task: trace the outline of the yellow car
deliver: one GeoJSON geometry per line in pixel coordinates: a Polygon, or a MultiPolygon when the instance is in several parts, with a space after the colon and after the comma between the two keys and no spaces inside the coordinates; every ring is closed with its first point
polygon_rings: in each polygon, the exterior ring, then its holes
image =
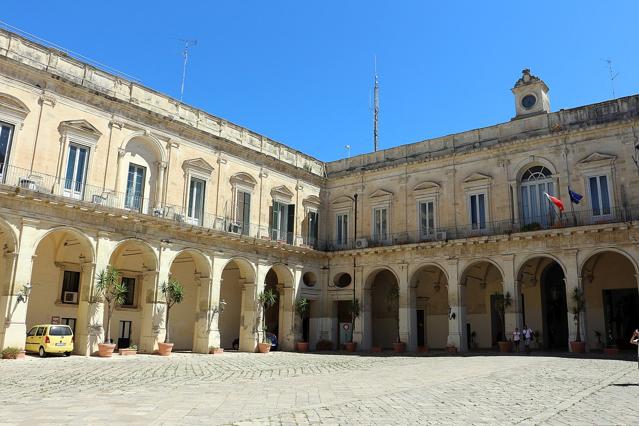
{"type": "Polygon", "coordinates": [[[30,352],[37,352],[40,357],[44,357],[49,353],[62,353],[67,357],[73,352],[74,346],[74,337],[72,329],[67,325],[44,324],[33,326],[27,334],[25,345],[25,351],[30,352]]]}

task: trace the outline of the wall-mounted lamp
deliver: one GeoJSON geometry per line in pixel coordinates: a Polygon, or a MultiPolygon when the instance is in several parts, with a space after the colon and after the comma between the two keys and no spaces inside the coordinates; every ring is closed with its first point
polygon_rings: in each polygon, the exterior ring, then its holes
{"type": "Polygon", "coordinates": [[[30,283],[26,283],[20,292],[17,297],[17,302],[20,303],[20,302],[25,303],[27,302],[31,292],[32,286],[30,283]]]}
{"type": "Polygon", "coordinates": [[[449,305],[448,310],[449,321],[450,320],[454,320],[456,317],[456,313],[452,312],[452,309],[449,305]]]}

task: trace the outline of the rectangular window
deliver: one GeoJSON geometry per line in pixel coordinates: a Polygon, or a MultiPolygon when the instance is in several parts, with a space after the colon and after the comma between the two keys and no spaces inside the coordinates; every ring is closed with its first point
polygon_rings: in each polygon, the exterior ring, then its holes
{"type": "Polygon", "coordinates": [[[204,209],[205,181],[197,178],[191,178],[189,193],[187,216],[189,222],[196,225],[202,225],[204,213],[204,209]]]}
{"type": "Polygon", "coordinates": [[[8,162],[12,139],[13,130],[13,126],[5,123],[0,123],[0,181],[4,182],[4,178],[6,175],[6,169],[8,162]]]}
{"type": "Polygon", "coordinates": [[[129,167],[127,178],[127,183],[125,199],[125,208],[141,211],[144,191],[145,168],[131,163],[129,167]]]}
{"type": "Polygon", "coordinates": [[[74,271],[64,271],[63,278],[61,298],[62,303],[66,303],[77,304],[80,285],[80,272],[74,271]]]}
{"type": "Polygon", "coordinates": [[[422,237],[428,237],[432,235],[434,231],[435,226],[434,201],[423,201],[419,203],[419,219],[420,233],[422,237]]]}
{"type": "Polygon", "coordinates": [[[608,184],[608,178],[605,174],[601,176],[589,177],[590,196],[592,208],[592,213],[594,217],[599,217],[611,214],[611,207],[608,184]]]}
{"type": "Polygon", "coordinates": [[[238,222],[240,226],[240,230],[241,234],[245,235],[249,235],[250,229],[250,208],[251,194],[247,192],[237,190],[236,209],[236,222],[238,222]]]}
{"type": "Polygon", "coordinates": [[[374,227],[373,232],[373,239],[376,241],[387,241],[389,236],[388,235],[388,211],[386,207],[382,207],[373,209],[373,223],[374,227]]]}
{"type": "Polygon", "coordinates": [[[129,307],[135,306],[135,291],[136,279],[129,277],[122,277],[122,282],[125,286],[127,291],[126,292],[124,300],[124,303],[121,305],[129,307]]]}
{"type": "Polygon", "coordinates": [[[126,348],[130,347],[131,343],[131,335],[132,321],[120,321],[119,326],[119,332],[118,336],[117,345],[119,349],[126,348]]]}
{"type": "Polygon", "coordinates": [[[314,246],[317,242],[318,238],[319,220],[319,216],[318,212],[314,211],[308,211],[308,244],[314,246]]]}
{"type": "Polygon", "coordinates": [[[70,144],[68,153],[66,173],[64,185],[64,195],[81,200],[84,189],[87,163],[88,161],[88,148],[78,145],[70,144]]]}
{"type": "Polygon", "coordinates": [[[484,193],[470,195],[470,218],[471,226],[473,230],[482,229],[486,229],[486,211],[485,198],[486,198],[484,193]]]}
{"type": "Polygon", "coordinates": [[[348,215],[344,213],[345,214],[338,214],[336,218],[337,224],[337,245],[342,246],[347,245],[348,237],[348,215]]]}
{"type": "Polygon", "coordinates": [[[74,318],[62,318],[61,320],[61,324],[63,324],[69,326],[73,332],[74,333],[75,333],[75,329],[76,319],[74,318]]]}

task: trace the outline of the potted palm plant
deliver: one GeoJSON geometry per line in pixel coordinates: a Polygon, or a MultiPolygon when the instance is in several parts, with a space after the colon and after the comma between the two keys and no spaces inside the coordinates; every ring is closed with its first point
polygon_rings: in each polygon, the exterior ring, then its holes
{"type": "Polygon", "coordinates": [[[2,359],[12,359],[21,360],[25,359],[25,355],[26,353],[24,349],[17,347],[6,347],[6,348],[2,350],[1,355],[2,353],[2,359]]]}
{"type": "Polygon", "coordinates": [[[261,317],[263,318],[262,325],[262,338],[260,342],[258,342],[258,349],[260,353],[267,353],[270,351],[272,342],[267,335],[267,330],[265,314],[267,309],[273,306],[277,300],[277,295],[271,288],[267,288],[257,296],[257,303],[261,314],[256,316],[256,330],[261,317]]]}
{"type": "Polygon", "coordinates": [[[501,323],[502,333],[503,331],[502,340],[498,341],[499,350],[504,353],[511,352],[512,348],[512,342],[506,338],[505,319],[505,313],[506,309],[512,305],[512,297],[508,291],[505,295],[499,291],[494,294],[494,307],[497,314],[501,323]]]}
{"type": "Polygon", "coordinates": [[[165,329],[166,329],[164,342],[158,343],[159,349],[158,351],[161,356],[168,356],[171,354],[174,344],[170,342],[170,325],[169,321],[170,317],[170,309],[176,304],[181,303],[184,297],[184,288],[175,278],[169,278],[168,282],[164,282],[161,287],[161,291],[165,298],[166,304],[165,329]]]}
{"type": "MultiPolygon", "coordinates": [[[[310,301],[306,298],[298,298],[295,303],[295,310],[300,319],[301,324],[303,329],[303,321],[307,318],[309,311],[310,301]]],[[[308,352],[309,344],[307,341],[304,341],[303,331],[302,329],[302,337],[301,341],[297,342],[297,350],[300,352],[308,352]]]]}
{"type": "Polygon", "coordinates": [[[348,352],[355,352],[357,348],[357,342],[353,341],[354,334],[355,330],[355,320],[359,317],[360,313],[360,306],[358,298],[353,298],[349,307],[350,312],[352,321],[351,324],[351,338],[349,342],[345,342],[345,347],[348,352]]]}
{"type": "Polygon", "coordinates": [[[404,353],[406,346],[405,342],[401,342],[399,326],[399,287],[396,285],[392,285],[388,290],[386,296],[387,308],[389,312],[392,312],[396,323],[396,337],[393,343],[394,353],[404,353]]]}
{"type": "Polygon", "coordinates": [[[585,309],[585,298],[583,294],[583,290],[577,287],[573,291],[571,296],[572,302],[572,311],[576,325],[576,333],[575,340],[570,342],[571,351],[575,353],[585,353],[585,343],[581,339],[581,314],[585,309]]]}
{"type": "Polygon", "coordinates": [[[100,357],[111,357],[116,346],[112,342],[110,333],[111,319],[116,308],[124,303],[127,290],[126,285],[121,281],[119,271],[110,265],[105,268],[97,276],[96,290],[94,299],[95,303],[101,301],[105,304],[107,320],[105,332],[105,342],[97,344],[99,349],[98,353],[100,357]]]}

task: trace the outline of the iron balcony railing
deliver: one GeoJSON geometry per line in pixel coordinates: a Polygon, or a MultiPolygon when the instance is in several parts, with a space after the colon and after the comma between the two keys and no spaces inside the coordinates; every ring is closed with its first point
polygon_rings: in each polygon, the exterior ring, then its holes
{"type": "Polygon", "coordinates": [[[6,166],[0,168],[0,182],[5,185],[30,191],[63,197],[80,202],[168,220],[187,226],[192,226],[213,230],[231,235],[278,242],[284,244],[302,246],[327,251],[334,251],[383,246],[454,240],[464,238],[498,235],[610,223],[625,222],[639,219],[639,206],[611,207],[598,209],[584,208],[572,211],[568,210],[561,215],[552,213],[517,221],[508,220],[487,222],[429,229],[417,229],[400,232],[361,235],[356,238],[346,238],[329,240],[297,235],[274,228],[268,224],[259,224],[237,221],[231,217],[191,211],[181,206],[155,203],[150,199],[131,194],[107,190],[101,187],[64,179],[18,167],[6,166]]]}

